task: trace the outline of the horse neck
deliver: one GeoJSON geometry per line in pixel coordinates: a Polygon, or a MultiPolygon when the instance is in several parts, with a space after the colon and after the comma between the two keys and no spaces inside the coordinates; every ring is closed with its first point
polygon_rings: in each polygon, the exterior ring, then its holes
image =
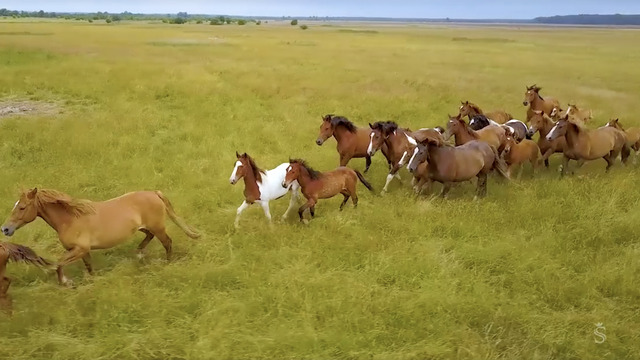
{"type": "Polygon", "coordinates": [[[454,134],[456,146],[461,145],[468,142],[476,139],[475,135],[475,131],[467,128],[468,129],[462,129],[454,134]]]}
{"type": "Polygon", "coordinates": [[[252,170],[249,170],[243,177],[244,182],[245,186],[244,195],[247,200],[257,200],[260,196],[259,186],[258,185],[257,180],[252,170]]]}
{"type": "Polygon", "coordinates": [[[565,137],[567,144],[569,147],[573,147],[577,144],[581,137],[588,135],[586,131],[581,129],[577,126],[573,125],[574,126],[569,126],[569,127],[566,131],[565,137]]]}
{"type": "Polygon", "coordinates": [[[355,133],[350,132],[350,131],[343,126],[338,126],[337,125],[333,132],[333,135],[338,143],[340,143],[344,141],[347,141],[355,136],[355,133]]]}
{"type": "Polygon", "coordinates": [[[53,203],[45,203],[38,210],[38,216],[40,217],[50,226],[57,232],[59,233],[67,227],[74,220],[74,216],[70,214],[66,211],[62,205],[53,203]]]}
{"type": "Polygon", "coordinates": [[[480,115],[484,115],[482,110],[480,108],[470,107],[469,114],[468,113],[468,118],[471,119],[475,116],[480,115]]]}
{"type": "Polygon", "coordinates": [[[542,138],[546,137],[554,126],[554,125],[550,120],[546,119],[544,120],[544,124],[539,130],[541,138],[542,138]]]}
{"type": "Polygon", "coordinates": [[[307,188],[310,185],[319,180],[315,179],[317,180],[312,179],[310,173],[303,167],[301,167],[299,175],[297,179],[296,179],[300,185],[303,190],[307,188]]]}
{"type": "Polygon", "coordinates": [[[533,110],[542,110],[542,107],[544,103],[544,101],[539,94],[536,94],[536,95],[533,100],[530,104],[530,109],[533,110]]]}

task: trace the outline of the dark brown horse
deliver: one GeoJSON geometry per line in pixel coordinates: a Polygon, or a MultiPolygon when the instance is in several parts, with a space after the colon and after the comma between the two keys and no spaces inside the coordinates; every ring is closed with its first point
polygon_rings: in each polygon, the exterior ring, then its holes
{"type": "MultiPolygon", "coordinates": [[[[546,167],[549,167],[549,162],[548,158],[555,153],[563,153],[566,148],[566,141],[564,137],[559,137],[550,141],[546,138],[550,131],[555,126],[555,122],[541,110],[535,110],[530,120],[530,127],[529,132],[532,137],[537,132],[539,132],[540,136],[537,143],[542,155],[541,159],[543,160],[546,167]]],[[[556,112],[556,117],[558,116],[558,112],[556,112]]]]}
{"type": "Polygon", "coordinates": [[[426,163],[426,169],[420,172],[425,175],[420,178],[416,187],[419,194],[423,188],[429,189],[433,181],[439,182],[443,184],[441,196],[446,197],[451,188],[453,183],[468,181],[474,177],[478,178],[477,184],[476,197],[484,197],[487,192],[487,174],[494,169],[498,170],[500,174],[507,178],[506,165],[495,148],[483,141],[474,140],[455,147],[449,145],[434,137],[429,137],[422,143],[418,144],[417,150],[410,160],[408,167],[409,171],[415,174],[422,163],[426,163]]]}
{"type": "Polygon", "coordinates": [[[622,162],[626,164],[630,151],[625,134],[622,131],[615,128],[606,126],[593,130],[588,130],[581,125],[568,119],[568,115],[566,115],[558,121],[546,137],[550,141],[563,136],[566,139],[567,147],[564,152],[562,171],[563,176],[566,172],[569,159],[578,160],[592,160],[603,158],[607,163],[606,172],[613,165],[617,156],[622,153],[622,162]]]}
{"type": "Polygon", "coordinates": [[[8,289],[11,283],[11,279],[5,276],[6,266],[9,261],[19,262],[19,261],[34,265],[43,268],[50,268],[55,267],[53,263],[37,255],[31,248],[9,242],[2,241],[0,244],[0,298],[6,298],[8,289]]]}
{"type": "Polygon", "coordinates": [[[387,151],[386,157],[391,167],[384,186],[382,192],[386,192],[390,183],[394,177],[400,179],[398,172],[400,168],[406,164],[417,144],[416,140],[412,136],[411,132],[407,129],[399,128],[395,122],[389,121],[377,122],[369,125],[372,131],[368,151],[369,156],[373,156],[377,150],[386,145],[387,151]]]}
{"type": "MultiPolygon", "coordinates": [[[[329,114],[322,117],[322,122],[316,144],[320,146],[329,138],[333,136],[337,142],[337,150],[340,156],[339,165],[346,166],[352,158],[366,158],[366,167],[364,173],[368,172],[371,162],[371,157],[367,151],[371,136],[371,130],[366,128],[358,128],[350,121],[346,117],[329,114]]],[[[381,153],[386,154],[386,146],[381,149],[381,153]]]]}
{"type": "Polygon", "coordinates": [[[513,119],[512,115],[503,110],[496,110],[488,113],[484,113],[479,106],[475,104],[468,101],[463,101],[459,109],[459,114],[462,119],[467,116],[470,122],[475,116],[483,115],[487,118],[492,120],[500,124],[503,124],[512,119],[513,119]]]}
{"type": "Polygon", "coordinates": [[[526,86],[526,91],[524,96],[523,105],[526,106],[528,105],[526,122],[528,123],[534,115],[534,111],[542,111],[547,114],[553,117],[557,111],[562,111],[559,103],[555,98],[547,97],[543,98],[539,93],[541,88],[535,85],[530,86],[526,86]]]}
{"type": "Polygon", "coordinates": [[[309,209],[312,218],[315,216],[315,205],[319,199],[327,199],[342,193],[344,199],[340,206],[341,211],[350,197],[355,208],[358,202],[358,198],[356,190],[356,186],[358,179],[371,191],[373,191],[372,187],[366,180],[360,172],[346,167],[340,167],[332,171],[322,173],[313,169],[307,165],[305,161],[300,159],[292,159],[281,187],[288,188],[296,181],[299,183],[302,193],[308,201],[299,208],[298,212],[301,222],[308,223],[303,217],[304,210],[309,209]]]}

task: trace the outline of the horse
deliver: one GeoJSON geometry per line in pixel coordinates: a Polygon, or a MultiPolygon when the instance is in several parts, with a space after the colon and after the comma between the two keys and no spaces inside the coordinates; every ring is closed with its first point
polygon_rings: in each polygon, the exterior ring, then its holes
{"type": "Polygon", "coordinates": [[[12,236],[16,230],[40,217],[57,232],[60,242],[67,251],[57,263],[58,280],[61,285],[71,285],[72,281],[64,275],[63,267],[82,258],[88,274],[93,275],[91,263],[90,250],[111,248],[125,241],[138,231],[147,235],[138,247],[138,256],[142,259],[146,246],[156,236],[165,248],[167,259],[171,260],[172,250],[172,239],[167,235],[165,227],[165,214],[191,238],[197,238],[201,235],[177,216],[169,200],[159,191],[143,191],[131,192],[110,200],[98,202],[74,199],[68,195],[55,190],[34,188],[22,192],[11,213],[1,228],[5,236],[12,236]]]}
{"type": "MultiPolygon", "coordinates": [[[[542,155],[542,160],[544,161],[545,167],[549,168],[549,162],[548,158],[555,153],[563,153],[567,147],[565,137],[559,137],[551,141],[547,140],[546,137],[555,125],[554,121],[542,111],[538,110],[535,110],[533,115],[530,120],[529,134],[532,136],[537,132],[539,132],[540,136],[537,143],[542,155]]],[[[556,118],[560,113],[556,111],[556,118]]]]}
{"type": "Polygon", "coordinates": [[[286,170],[290,163],[283,163],[273,169],[265,171],[260,169],[252,158],[246,153],[240,155],[236,150],[236,156],[237,160],[229,180],[232,186],[243,178],[245,183],[244,193],[245,199],[241,205],[237,208],[234,224],[235,228],[239,228],[239,221],[241,213],[247,208],[257,202],[262,208],[270,224],[272,218],[270,212],[269,205],[269,201],[281,198],[290,192],[291,196],[289,206],[282,216],[282,220],[286,219],[298,200],[298,191],[301,186],[295,181],[289,189],[284,189],[280,186],[286,175],[286,170]]]}
{"type": "Polygon", "coordinates": [[[450,139],[453,135],[455,138],[455,145],[459,146],[473,140],[480,140],[486,142],[495,148],[500,152],[503,150],[506,139],[506,135],[504,130],[499,124],[492,124],[478,131],[472,130],[462,118],[461,120],[461,115],[459,114],[454,117],[448,115],[449,119],[444,136],[445,140],[450,139]]]}
{"type": "Polygon", "coordinates": [[[344,196],[343,201],[340,206],[340,212],[351,197],[354,208],[357,207],[358,199],[356,188],[358,179],[369,190],[373,192],[373,188],[359,171],[344,167],[339,167],[335,170],[322,173],[313,169],[303,159],[291,159],[289,163],[284,181],[282,183],[282,188],[289,188],[296,181],[300,184],[301,190],[307,200],[308,201],[297,210],[301,221],[306,224],[309,222],[303,217],[304,210],[309,209],[312,219],[315,215],[315,205],[319,199],[327,199],[335,196],[340,193],[344,196]]]}
{"type": "Polygon", "coordinates": [[[586,123],[593,118],[592,110],[585,110],[587,109],[582,110],[578,108],[575,104],[568,104],[568,106],[567,110],[565,114],[566,115],[572,120],[577,121],[581,121],[582,123],[586,123]]]}
{"type": "Polygon", "coordinates": [[[524,168],[523,164],[528,161],[532,166],[534,175],[542,156],[539,147],[534,141],[528,139],[524,139],[519,142],[511,136],[508,136],[506,142],[505,148],[502,154],[508,168],[507,173],[510,178],[513,168],[518,167],[520,168],[517,178],[520,178],[524,168]]]}
{"type": "Polygon", "coordinates": [[[569,120],[568,115],[565,114],[555,125],[545,138],[549,141],[562,137],[566,139],[566,148],[564,152],[563,163],[561,171],[562,176],[566,173],[569,159],[578,160],[594,160],[602,157],[607,163],[606,173],[614,163],[617,156],[621,153],[621,160],[625,165],[630,154],[630,149],[627,144],[626,137],[622,131],[612,127],[607,126],[592,130],[585,129],[583,125],[569,120]]]}
{"type": "Polygon", "coordinates": [[[542,111],[547,114],[553,117],[557,111],[562,111],[559,103],[556,99],[549,97],[543,98],[539,93],[542,87],[539,87],[535,85],[530,86],[526,86],[526,91],[524,95],[523,105],[526,106],[528,105],[526,121],[528,124],[534,115],[534,111],[542,111]]]}
{"type": "Polygon", "coordinates": [[[506,131],[506,135],[514,137],[517,141],[521,141],[523,139],[529,139],[531,138],[528,132],[528,128],[526,124],[519,120],[514,119],[510,120],[503,124],[499,124],[483,115],[477,115],[472,118],[469,122],[469,127],[476,131],[480,130],[492,124],[501,126],[506,131]]]}
{"type": "Polygon", "coordinates": [[[605,126],[613,127],[618,129],[624,132],[627,138],[627,144],[630,148],[634,150],[635,154],[634,159],[634,163],[638,162],[637,161],[638,152],[640,152],[640,128],[634,127],[629,128],[625,130],[619,122],[618,118],[614,119],[611,119],[605,126]]]}
{"type": "Polygon", "coordinates": [[[383,193],[387,191],[390,183],[394,177],[400,179],[398,172],[401,167],[405,165],[417,144],[416,140],[411,136],[411,132],[407,129],[399,128],[395,122],[389,121],[377,122],[369,125],[372,131],[370,141],[367,150],[369,156],[373,156],[377,150],[386,144],[387,150],[386,156],[391,168],[386,178],[386,182],[382,190],[383,193]]]}
{"type": "Polygon", "coordinates": [[[500,174],[507,178],[506,165],[494,147],[483,141],[473,140],[462,145],[454,147],[435,137],[427,137],[424,142],[418,144],[414,153],[411,158],[407,167],[409,171],[421,177],[415,187],[418,196],[425,187],[429,190],[434,181],[442,183],[443,187],[441,197],[446,198],[451,188],[453,183],[469,181],[474,177],[478,177],[476,193],[476,198],[486,196],[487,190],[487,174],[494,169],[498,170],[500,174]],[[423,170],[417,173],[419,166],[423,166],[423,170]],[[426,163],[426,169],[422,164],[426,163]]]}
{"type": "Polygon", "coordinates": [[[7,263],[10,261],[19,262],[23,262],[34,265],[41,268],[49,268],[54,265],[52,262],[37,255],[31,248],[21,245],[9,242],[2,241],[0,244],[0,298],[5,298],[12,280],[5,275],[7,263]]]}
{"type": "MultiPolygon", "coordinates": [[[[366,160],[366,167],[364,172],[367,173],[371,164],[371,157],[367,151],[371,133],[370,129],[356,127],[354,124],[345,117],[329,114],[323,116],[319,134],[316,140],[316,144],[320,146],[329,138],[333,136],[337,142],[337,149],[340,158],[339,163],[340,166],[346,166],[352,158],[360,158],[364,157],[366,160]]],[[[386,154],[387,149],[384,146],[381,150],[382,154],[386,154]]]]}
{"type": "Polygon", "coordinates": [[[461,105],[459,109],[459,114],[462,119],[467,115],[470,122],[474,116],[483,115],[492,120],[500,124],[505,123],[513,118],[510,114],[503,110],[496,110],[491,112],[485,113],[475,104],[468,101],[461,101],[461,105]]]}

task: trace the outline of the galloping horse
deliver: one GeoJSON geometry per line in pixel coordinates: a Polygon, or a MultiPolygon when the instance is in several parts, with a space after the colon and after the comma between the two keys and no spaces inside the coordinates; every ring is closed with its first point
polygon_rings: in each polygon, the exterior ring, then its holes
{"type": "Polygon", "coordinates": [[[526,106],[528,105],[526,122],[529,123],[530,119],[534,116],[534,111],[542,111],[547,114],[551,116],[555,116],[557,111],[562,111],[559,103],[556,99],[549,97],[543,98],[539,93],[541,88],[535,85],[530,86],[526,86],[526,91],[524,96],[523,105],[526,106]]]}
{"type": "Polygon", "coordinates": [[[637,160],[638,153],[640,150],[640,128],[634,127],[629,128],[625,130],[619,122],[618,118],[612,119],[605,125],[607,126],[616,128],[624,132],[627,138],[627,144],[630,148],[634,150],[635,154],[634,159],[634,164],[637,160]]]}
{"type": "Polygon", "coordinates": [[[568,108],[566,112],[566,114],[569,118],[570,120],[577,121],[581,121],[582,123],[586,123],[591,119],[593,118],[592,110],[585,110],[587,109],[582,110],[578,108],[575,104],[568,104],[568,108]]]}
{"type": "Polygon", "coordinates": [[[495,148],[500,152],[503,150],[506,139],[505,131],[499,124],[492,124],[478,131],[472,130],[462,118],[459,113],[457,116],[453,117],[449,115],[449,119],[444,137],[447,140],[453,136],[455,137],[455,145],[458,146],[462,145],[470,141],[479,140],[486,142],[495,148]]]}
{"type": "MultiPolygon", "coordinates": [[[[555,122],[548,116],[544,112],[539,110],[535,110],[533,115],[530,120],[530,127],[529,132],[531,137],[537,132],[539,132],[540,136],[537,143],[542,155],[541,159],[543,160],[546,167],[549,167],[549,162],[548,158],[555,153],[563,153],[566,148],[566,141],[564,137],[559,137],[550,141],[546,138],[550,131],[555,126],[555,122]]],[[[558,116],[558,112],[556,110],[556,116],[558,116]]]]}
{"type": "MultiPolygon", "coordinates": [[[[360,158],[364,157],[366,160],[366,167],[364,173],[368,172],[371,162],[371,156],[368,154],[367,149],[370,139],[371,133],[370,129],[356,127],[353,123],[343,116],[337,116],[330,114],[322,117],[323,121],[320,127],[320,131],[317,139],[316,144],[320,146],[329,138],[333,136],[337,142],[337,150],[340,157],[339,166],[346,166],[352,158],[360,158]]],[[[386,154],[386,146],[381,149],[383,154],[386,154]]]]}
{"type": "Polygon", "coordinates": [[[538,145],[533,141],[528,139],[524,139],[518,142],[512,137],[508,136],[503,154],[503,157],[508,167],[507,172],[510,178],[513,167],[519,167],[517,178],[520,178],[524,168],[523,163],[528,162],[531,164],[534,174],[542,156],[538,145]]]}
{"type": "Polygon", "coordinates": [[[53,190],[35,188],[22,192],[9,217],[2,226],[2,232],[7,236],[12,236],[16,230],[40,217],[58,233],[59,240],[67,251],[57,263],[57,273],[60,284],[73,283],[63,274],[63,267],[77,260],[82,259],[89,274],[93,273],[90,255],[90,250],[111,248],[125,241],[138,230],[147,235],[138,247],[138,256],[142,257],[146,246],[156,236],[164,246],[168,261],[172,254],[172,241],[165,231],[165,216],[167,216],[191,238],[198,238],[200,234],[176,215],[170,202],[160,191],[141,191],[128,193],[110,200],[99,202],[73,199],[69,195],[53,190]]]}
{"type": "Polygon", "coordinates": [[[514,118],[510,114],[503,110],[498,110],[486,113],[486,114],[475,104],[468,101],[463,101],[459,109],[459,114],[462,119],[467,115],[470,123],[474,117],[479,116],[480,118],[485,117],[494,121],[500,124],[503,124],[514,118]]]}
{"type": "Polygon", "coordinates": [[[307,165],[305,161],[300,159],[292,159],[289,164],[285,178],[282,184],[282,188],[289,188],[296,181],[300,184],[301,190],[307,201],[306,203],[299,208],[298,212],[301,222],[308,223],[303,217],[304,210],[309,209],[311,217],[315,217],[315,205],[319,199],[328,199],[340,193],[345,197],[340,206],[341,211],[351,196],[354,207],[356,207],[358,202],[356,187],[358,178],[368,190],[373,191],[372,187],[366,180],[360,172],[346,167],[339,167],[332,171],[322,173],[313,169],[307,165]]]}
{"type": "Polygon", "coordinates": [[[230,183],[233,185],[241,179],[244,179],[245,186],[244,193],[245,199],[242,204],[238,207],[234,224],[235,228],[239,228],[239,224],[240,214],[248,207],[256,202],[260,204],[270,224],[271,222],[271,216],[269,206],[269,201],[281,198],[289,191],[291,195],[289,206],[281,218],[286,219],[289,213],[294,207],[298,199],[298,190],[300,187],[298,183],[294,182],[289,189],[283,189],[281,185],[285,177],[289,163],[284,163],[273,169],[265,171],[261,170],[247,153],[241,155],[236,152],[237,161],[230,177],[230,183]]]}
{"type": "Polygon", "coordinates": [[[0,242],[0,298],[4,298],[6,295],[9,287],[11,283],[11,279],[5,276],[6,266],[9,261],[19,262],[20,261],[43,268],[47,268],[53,266],[51,262],[39,256],[30,248],[25,246],[3,241],[4,242],[0,242]]]}
{"type": "Polygon", "coordinates": [[[626,137],[623,132],[613,127],[603,127],[593,130],[584,129],[581,124],[575,123],[568,119],[568,115],[566,115],[558,121],[545,138],[550,141],[564,136],[567,146],[564,152],[562,171],[563,176],[566,172],[569,159],[578,160],[594,160],[602,157],[607,163],[606,171],[608,171],[613,164],[618,154],[622,154],[622,162],[626,164],[630,151],[626,141],[626,137]]]}
{"type": "Polygon", "coordinates": [[[454,182],[462,182],[470,180],[474,177],[478,178],[477,184],[476,197],[484,197],[487,192],[487,174],[494,169],[498,170],[500,174],[507,178],[506,165],[495,148],[483,141],[474,140],[460,146],[453,147],[434,137],[427,137],[424,143],[419,143],[407,166],[409,171],[415,174],[422,163],[426,163],[426,171],[420,171],[421,176],[415,187],[418,194],[425,188],[429,190],[433,181],[439,182],[443,184],[441,196],[446,197],[454,182]]]}
{"type": "Polygon", "coordinates": [[[389,183],[393,180],[394,177],[400,179],[398,171],[401,167],[405,165],[417,144],[416,140],[412,137],[410,131],[398,127],[397,123],[391,121],[377,122],[369,125],[372,130],[370,142],[367,150],[370,157],[379,149],[384,145],[388,148],[386,157],[391,167],[382,191],[383,193],[387,191],[389,183]]]}
{"type": "Polygon", "coordinates": [[[523,122],[519,120],[514,119],[510,120],[503,124],[499,124],[490,119],[484,117],[480,117],[476,116],[470,120],[469,125],[470,128],[476,131],[480,130],[492,124],[499,125],[504,129],[507,136],[512,136],[516,141],[520,141],[523,139],[530,139],[527,125],[523,122]]]}

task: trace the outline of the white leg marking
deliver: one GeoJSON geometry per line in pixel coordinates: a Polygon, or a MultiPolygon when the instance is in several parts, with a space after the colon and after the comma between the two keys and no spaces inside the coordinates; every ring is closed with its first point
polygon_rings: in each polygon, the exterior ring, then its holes
{"type": "Polygon", "coordinates": [[[291,193],[290,202],[288,207],[284,214],[282,215],[282,219],[285,220],[288,216],[291,210],[293,210],[297,202],[298,196],[298,190],[296,189],[291,189],[290,192],[291,193]]]}
{"type": "Polygon", "coordinates": [[[269,208],[269,204],[268,201],[263,201],[260,203],[269,222],[271,222],[272,217],[271,216],[269,208]]]}
{"type": "Polygon", "coordinates": [[[237,229],[239,227],[239,223],[240,215],[246,208],[250,206],[246,201],[243,201],[243,202],[237,210],[237,214],[235,220],[234,225],[237,229]]]}
{"type": "Polygon", "coordinates": [[[393,174],[388,174],[388,177],[387,175],[385,186],[384,186],[382,191],[385,192],[387,191],[389,183],[393,180],[394,176],[393,174]]]}

